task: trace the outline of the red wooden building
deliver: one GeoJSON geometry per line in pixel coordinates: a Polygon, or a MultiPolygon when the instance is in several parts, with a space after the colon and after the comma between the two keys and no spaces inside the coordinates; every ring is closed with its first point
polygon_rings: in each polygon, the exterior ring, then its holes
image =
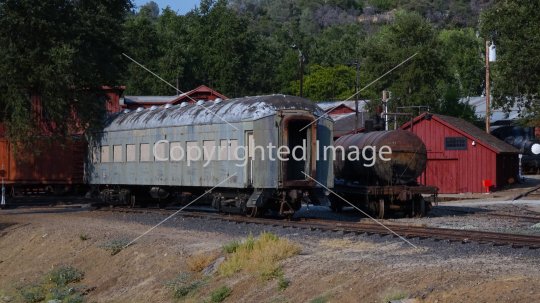
{"type": "Polygon", "coordinates": [[[485,180],[492,183],[491,189],[498,189],[517,180],[519,167],[518,152],[514,147],[502,141],[470,123],[458,118],[435,114],[424,113],[401,128],[411,130],[422,139],[426,146],[428,154],[427,169],[419,179],[420,183],[439,187],[439,193],[478,193],[486,191],[485,180]]]}
{"type": "Polygon", "coordinates": [[[219,98],[223,100],[229,99],[220,93],[204,85],[200,85],[199,87],[179,95],[169,96],[126,96],[120,100],[120,107],[134,110],[140,107],[147,108],[154,106],[161,106],[167,104],[176,105],[183,102],[194,103],[199,100],[212,101],[219,98]]]}

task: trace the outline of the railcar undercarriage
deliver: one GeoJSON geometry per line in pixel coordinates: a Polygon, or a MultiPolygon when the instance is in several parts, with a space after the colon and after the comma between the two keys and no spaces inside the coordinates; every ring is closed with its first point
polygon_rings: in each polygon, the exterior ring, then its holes
{"type": "Polygon", "coordinates": [[[431,208],[431,202],[424,199],[423,195],[430,195],[435,202],[436,200],[438,189],[432,186],[423,186],[419,185],[411,186],[402,185],[386,186],[365,186],[354,184],[337,182],[334,191],[338,196],[334,194],[330,194],[330,208],[335,212],[341,212],[343,208],[352,205],[377,218],[382,219],[392,214],[400,213],[406,216],[415,217],[423,217],[431,208]]]}
{"type": "Polygon", "coordinates": [[[139,206],[146,206],[153,203],[161,208],[170,205],[205,205],[210,206],[219,212],[230,213],[239,213],[254,217],[262,216],[269,211],[275,212],[282,216],[290,217],[301,208],[302,204],[327,204],[328,199],[322,191],[314,189],[214,189],[210,192],[197,187],[183,188],[170,187],[118,186],[106,186],[100,189],[94,189],[93,193],[99,193],[99,197],[103,203],[110,205],[119,205],[132,207],[139,206]]]}

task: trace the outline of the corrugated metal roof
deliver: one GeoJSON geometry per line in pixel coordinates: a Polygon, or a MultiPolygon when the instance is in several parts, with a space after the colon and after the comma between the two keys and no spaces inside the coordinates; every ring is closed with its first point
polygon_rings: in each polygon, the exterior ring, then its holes
{"type": "MultiPolygon", "coordinates": [[[[332,101],[318,102],[317,105],[326,111],[339,107],[341,105],[343,105],[350,108],[350,109],[355,110],[355,102],[354,100],[352,101],[332,101]]],[[[369,100],[359,100],[358,102],[359,112],[363,110],[364,106],[369,100]]]]}
{"type": "Polygon", "coordinates": [[[474,140],[488,145],[498,153],[518,153],[518,150],[512,146],[494,136],[487,133],[483,130],[477,127],[471,123],[459,118],[437,114],[433,114],[434,117],[438,118],[443,121],[452,126],[456,129],[471,136],[474,140]]]}
{"type": "Polygon", "coordinates": [[[313,113],[317,116],[325,114],[317,105],[309,100],[299,97],[283,95],[268,95],[266,96],[259,96],[230,99],[226,101],[218,102],[207,101],[200,105],[187,103],[173,106],[169,108],[161,107],[153,109],[146,109],[113,115],[107,122],[105,131],[110,131],[151,128],[207,124],[222,124],[246,121],[251,121],[266,117],[275,114],[277,110],[288,109],[306,110],[313,113]]]}
{"type": "MultiPolygon", "coordinates": [[[[501,109],[497,109],[492,107],[490,111],[491,115],[491,121],[493,122],[501,120],[514,120],[520,117],[520,113],[524,113],[524,109],[521,109],[515,106],[510,109],[510,112],[506,112],[501,109]]],[[[473,97],[469,97],[460,99],[461,104],[462,103],[471,105],[475,109],[475,114],[479,117],[485,117],[486,113],[486,100],[485,96],[475,96],[473,97]]]]}
{"type": "Polygon", "coordinates": [[[174,100],[180,96],[176,95],[174,96],[125,96],[124,99],[124,103],[127,104],[131,104],[136,103],[134,104],[153,103],[168,103],[174,100]]]}
{"type": "Polygon", "coordinates": [[[354,111],[353,113],[349,113],[341,115],[337,115],[332,117],[334,121],[334,131],[333,136],[338,137],[342,136],[346,134],[352,133],[356,130],[364,128],[365,118],[368,117],[368,113],[364,112],[358,112],[358,124],[355,129],[356,118],[356,114],[354,111]]]}

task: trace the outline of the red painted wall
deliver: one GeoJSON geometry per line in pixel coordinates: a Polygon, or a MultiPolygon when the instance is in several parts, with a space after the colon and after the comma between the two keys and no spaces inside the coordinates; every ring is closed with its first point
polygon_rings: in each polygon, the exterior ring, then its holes
{"type": "Polygon", "coordinates": [[[425,144],[428,152],[428,163],[426,171],[419,179],[422,184],[438,186],[440,193],[484,192],[485,188],[482,185],[482,180],[486,179],[490,179],[495,187],[502,185],[500,177],[497,181],[497,168],[496,153],[478,142],[473,146],[471,140],[467,138],[467,150],[445,150],[444,142],[446,137],[463,137],[463,135],[439,122],[434,119],[428,120],[423,120],[414,125],[413,132],[419,136],[425,144]]]}

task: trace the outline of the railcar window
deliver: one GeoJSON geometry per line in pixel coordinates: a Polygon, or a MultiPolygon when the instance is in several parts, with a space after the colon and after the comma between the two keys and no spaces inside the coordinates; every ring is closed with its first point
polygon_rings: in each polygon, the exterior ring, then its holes
{"type": "Polygon", "coordinates": [[[208,160],[212,161],[213,160],[217,160],[217,153],[216,142],[214,141],[203,141],[203,151],[204,155],[203,156],[204,160],[208,160]]]}
{"type": "Polygon", "coordinates": [[[109,153],[110,153],[108,144],[103,146],[101,146],[101,162],[104,163],[110,162],[109,153]]]}
{"type": "Polygon", "coordinates": [[[171,161],[180,161],[184,160],[185,154],[185,152],[182,146],[182,143],[180,142],[171,142],[170,145],[170,157],[171,161]]]}
{"type": "Polygon", "coordinates": [[[220,140],[219,152],[218,156],[218,160],[228,160],[229,141],[230,140],[220,140]]]}
{"type": "Polygon", "coordinates": [[[122,146],[120,145],[114,145],[113,148],[113,162],[122,162],[122,146]]]}
{"type": "Polygon", "coordinates": [[[126,145],[126,162],[136,162],[136,150],[135,145],[131,144],[127,144],[129,145],[126,145]]]}
{"type": "Polygon", "coordinates": [[[187,141],[186,144],[187,161],[197,161],[201,160],[202,157],[200,148],[198,146],[198,142],[194,141],[187,141]]]}
{"type": "Polygon", "coordinates": [[[156,161],[168,161],[167,152],[169,149],[166,142],[159,142],[159,143],[155,145],[155,155],[156,161]]]}
{"type": "Polygon", "coordinates": [[[92,159],[93,163],[97,163],[99,162],[100,150],[98,147],[93,147],[92,150],[92,159]]]}
{"type": "Polygon", "coordinates": [[[140,161],[142,162],[146,162],[151,161],[150,154],[150,144],[145,143],[141,143],[143,144],[140,144],[140,161]]]}
{"type": "Polygon", "coordinates": [[[464,137],[446,137],[445,140],[445,150],[467,150],[467,139],[464,137]]]}
{"type": "Polygon", "coordinates": [[[229,140],[229,144],[228,157],[229,160],[239,160],[242,155],[239,155],[238,140],[229,140]]]}

